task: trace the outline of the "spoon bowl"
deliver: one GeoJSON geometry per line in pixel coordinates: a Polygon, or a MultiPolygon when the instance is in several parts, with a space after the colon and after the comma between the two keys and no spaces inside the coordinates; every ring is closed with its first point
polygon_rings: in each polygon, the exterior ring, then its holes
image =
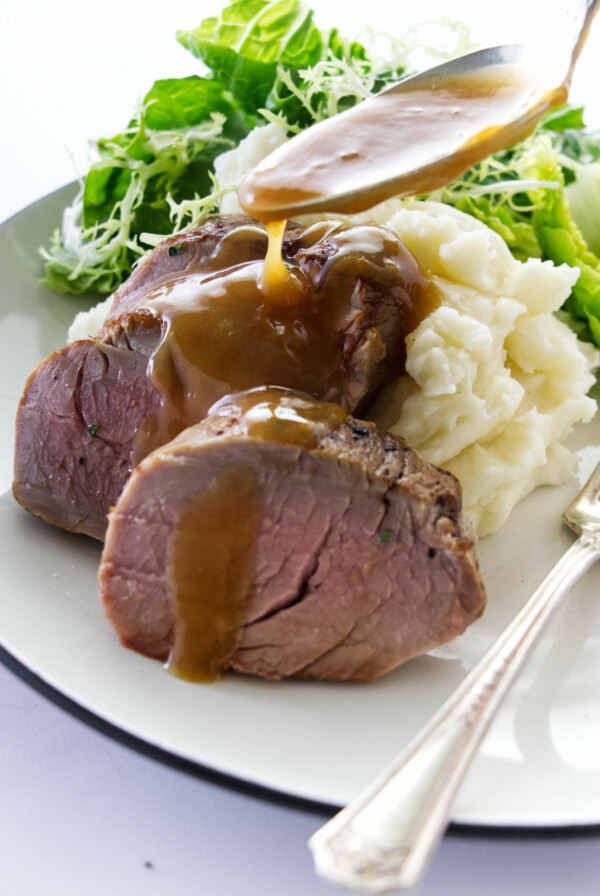
{"type": "Polygon", "coordinates": [[[570,9],[557,50],[548,42],[543,45],[508,44],[472,52],[405,79],[342,113],[311,126],[274,151],[249,174],[240,190],[240,203],[249,214],[267,223],[301,214],[321,212],[355,213],[363,211],[390,197],[429,193],[449,183],[485,157],[528,137],[548,111],[565,103],[575,63],[600,0],[582,0],[570,9]]]}

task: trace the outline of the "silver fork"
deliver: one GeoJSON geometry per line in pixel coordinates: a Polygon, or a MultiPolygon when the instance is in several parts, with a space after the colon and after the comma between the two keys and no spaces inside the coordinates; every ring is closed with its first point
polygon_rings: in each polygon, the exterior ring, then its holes
{"type": "Polygon", "coordinates": [[[447,825],[454,797],[487,729],[516,675],[554,610],[576,581],[600,557],[600,463],[579,495],[563,514],[563,519],[579,536],[518,614],[439,711],[392,764],[358,798],[315,833],[309,842],[318,873],[334,882],[369,893],[413,887],[419,882],[447,825]]]}

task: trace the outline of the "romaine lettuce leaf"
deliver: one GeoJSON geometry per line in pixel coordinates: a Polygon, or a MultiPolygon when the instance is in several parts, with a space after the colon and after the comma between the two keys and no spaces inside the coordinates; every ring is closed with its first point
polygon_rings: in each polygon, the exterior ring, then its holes
{"type": "Polygon", "coordinates": [[[458,200],[455,204],[458,209],[480,220],[502,237],[515,257],[523,262],[531,257],[542,257],[542,251],[533,224],[524,217],[519,217],[517,212],[511,210],[506,205],[495,203],[489,198],[485,196],[474,197],[467,195],[458,200]]]}
{"type": "Polygon", "coordinates": [[[589,248],[595,255],[600,257],[600,162],[589,162],[578,166],[569,184],[565,189],[565,194],[571,214],[583,236],[589,248]]]}
{"type": "Polygon", "coordinates": [[[544,118],[540,126],[540,130],[546,130],[557,134],[572,130],[580,130],[584,129],[584,108],[581,106],[573,106],[570,104],[566,104],[550,111],[544,118]]]}
{"type": "Polygon", "coordinates": [[[223,10],[220,16],[204,20],[196,30],[178,32],[178,40],[211,69],[215,78],[229,90],[235,99],[255,123],[262,109],[274,115],[283,116],[290,128],[301,128],[350,107],[390,83],[398,81],[405,67],[393,65],[374,59],[360,43],[344,38],[336,28],[324,33],[313,24],[313,11],[297,0],[238,0],[223,10]]]}
{"type": "Polygon", "coordinates": [[[540,181],[551,180],[561,181],[561,188],[553,190],[529,190],[530,196],[535,205],[532,215],[532,222],[543,255],[558,264],[564,263],[579,267],[580,275],[565,306],[567,311],[575,318],[587,323],[594,341],[600,346],[600,261],[588,247],[572,216],[563,186],[564,181],[559,159],[549,136],[543,135],[532,141],[528,152],[520,159],[520,169],[525,177],[537,177],[540,181]]]}
{"type": "Polygon", "coordinates": [[[479,219],[502,236],[516,258],[543,257],[559,264],[565,262],[580,269],[580,275],[565,306],[571,316],[587,325],[589,335],[600,347],[600,261],[582,234],[577,222],[577,203],[568,201],[576,189],[579,204],[585,206],[586,215],[581,211],[580,216],[586,223],[591,242],[594,237],[600,242],[600,214],[592,202],[600,195],[600,179],[591,190],[589,180],[591,168],[600,172],[600,165],[592,161],[600,151],[600,138],[584,129],[582,109],[566,106],[551,112],[541,124],[535,135],[522,143],[494,155],[471,169],[455,182],[442,190],[436,198],[453,205],[479,219]]]}
{"type": "Polygon", "coordinates": [[[276,78],[279,65],[296,70],[314,65],[323,55],[324,37],[313,22],[313,11],[297,0],[280,0],[274,3],[267,0],[239,0],[224,9],[220,16],[205,19],[196,30],[177,32],[177,39],[212,70],[216,79],[231,92],[232,96],[245,108],[257,109],[264,105],[276,78]]]}

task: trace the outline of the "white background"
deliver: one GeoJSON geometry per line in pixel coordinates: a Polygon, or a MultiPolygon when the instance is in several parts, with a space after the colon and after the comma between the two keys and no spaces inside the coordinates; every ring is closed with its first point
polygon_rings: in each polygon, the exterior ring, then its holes
{"type": "MultiPolygon", "coordinates": [[[[323,820],[320,816],[265,803],[198,780],[143,757],[93,731],[49,703],[0,666],[0,893],[12,896],[135,896],[160,894],[234,896],[309,896],[342,891],[315,878],[305,841],[323,820]]],[[[124,127],[134,103],[157,78],[187,75],[198,70],[198,63],[173,39],[176,28],[191,28],[222,5],[214,0],[168,3],[106,0],[102,3],[0,0],[0,221],[85,171],[88,138],[110,135],[124,127]]],[[[553,838],[452,836],[445,839],[420,892],[426,896],[548,896],[597,894],[600,875],[600,834],[553,838]]],[[[347,3],[317,3],[318,21],[326,26],[336,21],[349,32],[363,14],[380,26],[391,1],[368,3],[352,14],[347,3]]],[[[517,4],[523,16],[510,16],[510,6],[482,5],[489,17],[483,24],[496,42],[520,38],[511,28],[524,27],[526,6],[517,4]]],[[[590,49],[582,61],[577,81],[597,83],[597,55],[590,49]]],[[[418,3],[419,18],[426,18],[439,3],[418,3]]],[[[467,2],[452,8],[454,15],[469,14],[467,2]]]]}

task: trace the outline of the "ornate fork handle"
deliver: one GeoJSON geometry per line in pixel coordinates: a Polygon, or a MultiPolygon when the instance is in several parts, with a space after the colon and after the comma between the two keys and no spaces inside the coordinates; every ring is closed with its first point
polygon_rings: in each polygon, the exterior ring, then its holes
{"type": "Polygon", "coordinates": [[[337,883],[367,892],[376,893],[395,888],[408,888],[417,884],[446,826],[454,797],[469,765],[499,705],[528,654],[560,600],[600,555],[600,466],[581,496],[568,512],[585,499],[594,509],[595,517],[551,571],[542,584],[446,703],[391,766],[355,801],[315,833],[309,842],[318,872],[337,883]],[[590,499],[590,484],[595,491],[590,499]]]}

